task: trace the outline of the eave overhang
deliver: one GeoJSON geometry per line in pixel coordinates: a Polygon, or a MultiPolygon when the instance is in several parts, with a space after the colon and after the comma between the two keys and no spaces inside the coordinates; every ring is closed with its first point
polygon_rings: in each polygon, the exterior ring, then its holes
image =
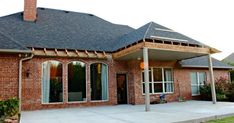
{"type": "Polygon", "coordinates": [[[158,60],[180,60],[192,58],[220,52],[220,51],[214,48],[208,47],[207,46],[191,45],[188,44],[186,45],[179,43],[158,42],[146,41],[148,40],[144,41],[140,41],[122,49],[118,51],[113,53],[113,59],[118,60],[122,60],[137,59],[142,58],[142,48],[146,47],[147,48],[149,49],[149,59],[158,60]]]}

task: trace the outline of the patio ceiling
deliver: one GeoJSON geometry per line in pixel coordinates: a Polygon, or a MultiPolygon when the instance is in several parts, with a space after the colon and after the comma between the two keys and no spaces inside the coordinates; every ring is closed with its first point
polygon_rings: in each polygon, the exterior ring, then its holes
{"type": "Polygon", "coordinates": [[[138,60],[143,58],[142,48],[145,47],[149,49],[148,52],[149,50],[148,54],[149,60],[160,60],[164,61],[177,60],[189,59],[190,58],[197,57],[209,54],[220,52],[220,51],[217,50],[209,47],[196,47],[177,45],[169,44],[165,44],[149,42],[142,42],[135,45],[124,49],[113,54],[113,58],[117,60],[134,60],[132,59],[138,60]]]}

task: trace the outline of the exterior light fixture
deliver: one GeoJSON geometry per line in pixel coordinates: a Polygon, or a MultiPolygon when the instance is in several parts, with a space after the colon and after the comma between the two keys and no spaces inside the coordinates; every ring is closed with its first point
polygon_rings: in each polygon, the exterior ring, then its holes
{"type": "Polygon", "coordinates": [[[30,69],[27,69],[26,72],[26,77],[29,78],[30,74],[30,69]]]}

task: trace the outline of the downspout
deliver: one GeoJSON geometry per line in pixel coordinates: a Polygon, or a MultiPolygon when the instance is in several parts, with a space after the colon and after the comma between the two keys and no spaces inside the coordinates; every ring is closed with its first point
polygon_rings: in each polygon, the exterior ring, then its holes
{"type": "Polygon", "coordinates": [[[33,58],[34,54],[33,53],[28,57],[27,57],[20,59],[19,64],[19,78],[18,76],[19,80],[18,85],[19,83],[18,87],[19,85],[18,99],[19,97],[19,113],[21,113],[21,105],[22,91],[22,65],[23,61],[29,60],[33,58]]]}

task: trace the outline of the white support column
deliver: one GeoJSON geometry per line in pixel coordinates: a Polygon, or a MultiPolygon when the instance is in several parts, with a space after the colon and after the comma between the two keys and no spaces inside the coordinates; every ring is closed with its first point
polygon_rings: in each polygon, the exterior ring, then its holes
{"type": "Polygon", "coordinates": [[[213,67],[211,55],[209,53],[208,58],[209,66],[210,78],[211,86],[212,98],[213,104],[217,104],[215,103],[217,102],[216,97],[215,85],[214,78],[213,67]]]}
{"type": "Polygon", "coordinates": [[[145,83],[145,111],[150,111],[150,101],[149,86],[149,73],[148,58],[148,48],[143,48],[143,52],[144,66],[144,77],[145,81],[144,79],[145,83]]]}

